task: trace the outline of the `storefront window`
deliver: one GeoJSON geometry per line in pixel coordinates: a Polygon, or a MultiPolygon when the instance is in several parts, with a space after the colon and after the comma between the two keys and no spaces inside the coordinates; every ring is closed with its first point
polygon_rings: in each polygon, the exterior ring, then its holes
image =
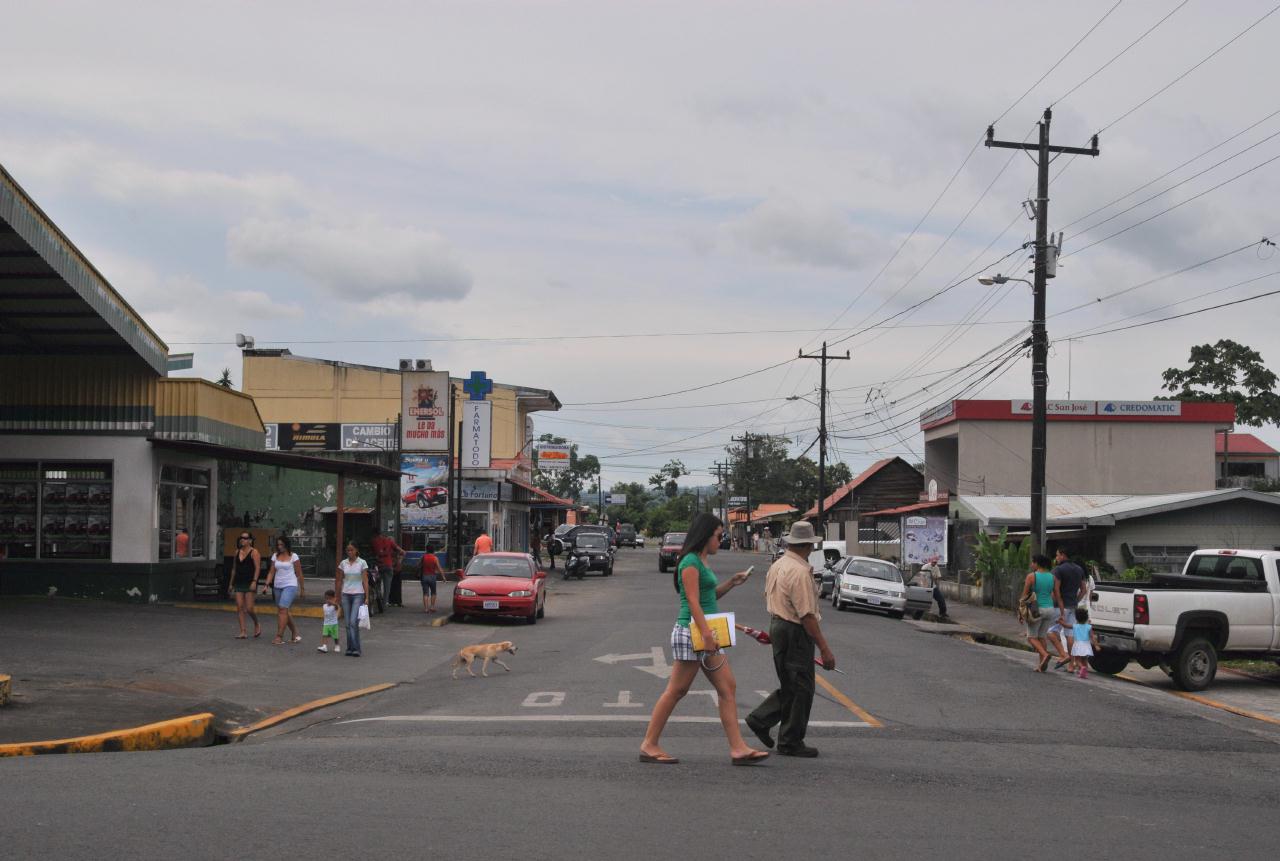
{"type": "Polygon", "coordinates": [[[0,463],[0,553],[9,558],[74,559],[111,559],[112,464],[78,462],[56,463],[25,462],[21,463],[0,463]]]}
{"type": "Polygon", "coordinates": [[[163,465],[158,490],[159,545],[158,554],[160,560],[195,558],[204,557],[207,544],[208,497],[210,480],[208,471],[163,465]]]}

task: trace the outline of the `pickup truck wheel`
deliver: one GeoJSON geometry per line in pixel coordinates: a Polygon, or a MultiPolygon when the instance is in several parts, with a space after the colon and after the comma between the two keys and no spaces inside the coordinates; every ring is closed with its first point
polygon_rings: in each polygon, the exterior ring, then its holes
{"type": "Polygon", "coordinates": [[[1185,691],[1200,691],[1206,689],[1212,682],[1216,674],[1217,656],[1215,648],[1207,638],[1200,636],[1193,636],[1182,645],[1174,659],[1172,677],[1176,686],[1185,691]]]}
{"type": "Polygon", "coordinates": [[[1101,652],[1090,657],[1089,662],[1090,667],[1097,672],[1109,675],[1114,675],[1123,671],[1129,663],[1129,658],[1121,653],[1111,652],[1101,652]]]}

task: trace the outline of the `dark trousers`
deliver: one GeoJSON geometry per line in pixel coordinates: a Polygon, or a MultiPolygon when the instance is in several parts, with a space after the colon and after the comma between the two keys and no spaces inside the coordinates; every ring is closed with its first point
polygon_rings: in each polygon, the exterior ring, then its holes
{"type": "Polygon", "coordinates": [[[402,580],[401,575],[392,569],[387,601],[389,605],[399,606],[402,605],[402,580]]]}
{"type": "Polygon", "coordinates": [[[749,716],[751,723],[769,728],[780,724],[777,745],[782,750],[799,748],[803,746],[815,693],[814,642],[801,625],[773,617],[770,627],[775,669],[781,687],[768,696],[749,716]]]}
{"type": "Polygon", "coordinates": [[[935,585],[933,588],[933,597],[937,604],[940,616],[948,616],[945,595],[939,586],[935,585]]]}

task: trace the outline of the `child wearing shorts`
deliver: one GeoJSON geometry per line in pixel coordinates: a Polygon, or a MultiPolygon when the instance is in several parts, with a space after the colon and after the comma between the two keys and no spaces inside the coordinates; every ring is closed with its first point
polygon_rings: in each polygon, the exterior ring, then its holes
{"type": "Polygon", "coordinates": [[[1087,608],[1079,608],[1076,612],[1076,621],[1073,627],[1072,634],[1071,654],[1072,668],[1080,678],[1088,678],[1088,658],[1095,654],[1095,649],[1098,645],[1096,635],[1089,620],[1089,614],[1087,608]]]}
{"type": "Polygon", "coordinates": [[[321,643],[317,650],[323,653],[328,652],[328,640],[333,640],[333,653],[338,655],[339,627],[340,608],[338,605],[335,590],[330,589],[325,591],[324,595],[322,636],[321,643]]]}

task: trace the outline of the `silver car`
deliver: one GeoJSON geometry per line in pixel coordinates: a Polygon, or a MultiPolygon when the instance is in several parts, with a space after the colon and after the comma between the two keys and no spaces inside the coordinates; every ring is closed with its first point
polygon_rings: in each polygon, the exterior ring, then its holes
{"type": "Polygon", "coordinates": [[[864,609],[885,612],[893,618],[902,619],[906,608],[906,590],[901,573],[895,565],[885,561],[868,557],[850,556],[839,561],[833,569],[834,579],[831,592],[832,604],[838,611],[850,606],[864,609]]]}

